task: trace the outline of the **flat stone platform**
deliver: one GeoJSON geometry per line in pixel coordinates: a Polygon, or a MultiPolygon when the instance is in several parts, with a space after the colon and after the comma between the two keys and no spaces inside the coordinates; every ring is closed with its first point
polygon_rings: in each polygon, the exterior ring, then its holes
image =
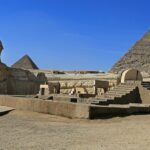
{"type": "Polygon", "coordinates": [[[0,107],[0,115],[2,115],[11,111],[15,109],[11,107],[1,106],[0,107]]]}

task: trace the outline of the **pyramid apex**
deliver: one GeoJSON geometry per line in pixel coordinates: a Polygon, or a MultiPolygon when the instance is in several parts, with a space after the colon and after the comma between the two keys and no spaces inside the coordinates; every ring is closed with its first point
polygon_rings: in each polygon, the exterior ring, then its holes
{"type": "Polygon", "coordinates": [[[25,54],[25,55],[10,67],[14,68],[27,69],[39,69],[37,66],[29,56],[30,55],[25,54]]]}
{"type": "Polygon", "coordinates": [[[130,48],[126,54],[114,65],[110,71],[110,72],[117,73],[121,70],[125,70],[129,68],[134,68],[142,72],[145,72],[150,73],[150,30],[148,30],[140,40],[134,44],[134,46],[130,48]]]}

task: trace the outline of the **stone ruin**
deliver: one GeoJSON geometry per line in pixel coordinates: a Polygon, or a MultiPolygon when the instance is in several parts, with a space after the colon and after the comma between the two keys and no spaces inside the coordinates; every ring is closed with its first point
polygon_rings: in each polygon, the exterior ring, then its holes
{"type": "Polygon", "coordinates": [[[129,69],[124,71],[118,76],[117,81],[117,85],[114,85],[116,86],[110,88],[109,81],[93,80],[94,79],[88,80],[84,80],[78,79],[80,80],[70,80],[50,81],[48,80],[45,84],[41,85],[40,84],[40,88],[39,95],[42,96],[48,96],[46,97],[52,96],[56,98],[57,99],[62,99],[60,98],[61,96],[64,101],[71,101],[71,98],[77,98],[76,102],[81,101],[97,105],[121,104],[138,103],[149,103],[149,98],[150,90],[149,92],[150,87],[150,83],[148,82],[144,82],[143,79],[141,72],[135,69],[129,69]],[[69,98],[66,98],[67,94],[69,98]],[[66,95],[64,100],[64,95],[66,95]],[[80,100],[83,98],[85,100],[80,100]]]}
{"type": "Polygon", "coordinates": [[[95,97],[99,95],[101,95],[108,90],[109,86],[109,85],[108,81],[92,80],[94,79],[88,80],[77,79],[75,80],[71,79],[73,80],[68,80],[52,81],[48,81],[45,85],[41,85],[39,94],[42,95],[47,95],[54,94],[75,95],[79,97],[95,97]]]}
{"type": "MultiPolygon", "coordinates": [[[[150,94],[150,82],[145,82],[143,77],[140,71],[147,71],[148,69],[148,63],[147,59],[144,66],[147,66],[147,67],[143,68],[139,63],[143,62],[145,54],[141,51],[148,51],[149,43],[149,37],[150,33],[148,32],[141,41],[138,42],[121,61],[115,65],[111,71],[118,74],[110,74],[100,73],[93,71],[87,71],[76,73],[71,74],[63,71],[52,71],[52,72],[40,70],[30,57],[26,55],[12,66],[11,68],[0,62],[0,94],[5,94],[6,97],[0,96],[0,105],[4,105],[21,109],[30,110],[40,112],[49,113],[57,115],[61,115],[71,117],[88,118],[92,118],[96,117],[100,115],[109,114],[118,114],[123,113],[127,114],[143,112],[144,113],[150,113],[150,104],[149,100],[150,94]],[[27,96],[25,95],[33,95],[34,99],[26,98],[22,98],[27,96]],[[7,95],[18,95],[12,97],[6,96],[7,95]],[[138,58],[141,60],[136,64],[138,58]],[[139,70],[135,69],[139,66],[139,70]],[[88,75],[92,73],[92,77],[88,75]],[[148,44],[144,47],[143,44],[148,44]]],[[[3,49],[3,45],[0,41],[0,53],[3,49]]]]}

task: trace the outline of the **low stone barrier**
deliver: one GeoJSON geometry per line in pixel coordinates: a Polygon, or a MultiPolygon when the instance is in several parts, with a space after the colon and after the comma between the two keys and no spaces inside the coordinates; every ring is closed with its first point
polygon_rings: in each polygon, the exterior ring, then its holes
{"type": "Polygon", "coordinates": [[[139,114],[150,114],[150,104],[137,104],[133,103],[133,104],[124,105],[120,105],[114,104],[106,106],[98,105],[99,106],[91,105],[90,108],[90,114],[89,118],[93,119],[95,118],[99,118],[112,115],[113,116],[121,115],[125,116],[123,115],[139,114]]]}
{"type": "Polygon", "coordinates": [[[35,111],[33,112],[45,113],[54,115],[58,115],[67,117],[72,118],[82,118],[86,119],[89,118],[89,105],[78,104],[66,102],[62,102],[52,101],[36,99],[29,98],[17,97],[1,95],[0,98],[0,105],[2,106],[6,106],[15,108],[20,110],[35,111]]]}
{"type": "Polygon", "coordinates": [[[118,105],[114,105],[114,104],[106,106],[98,105],[90,105],[78,103],[64,102],[54,100],[54,101],[43,100],[31,98],[18,97],[12,96],[1,95],[0,98],[0,105],[3,106],[13,107],[13,108],[21,110],[32,111],[36,112],[49,114],[63,116],[71,118],[90,119],[99,118],[111,115],[113,116],[120,115],[142,114],[144,113],[149,114],[150,114],[150,105],[148,104],[138,104],[118,105]]]}

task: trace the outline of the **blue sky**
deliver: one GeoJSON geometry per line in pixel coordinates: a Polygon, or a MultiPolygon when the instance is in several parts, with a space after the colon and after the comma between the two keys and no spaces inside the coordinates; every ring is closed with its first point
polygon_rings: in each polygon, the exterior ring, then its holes
{"type": "Polygon", "coordinates": [[[28,53],[40,68],[47,69],[78,70],[82,69],[87,70],[101,70],[108,71],[114,63],[150,28],[150,14],[149,10],[150,2],[149,0],[0,0],[0,38],[3,42],[5,49],[2,55],[2,61],[4,62],[9,66],[24,55],[28,53]]]}

